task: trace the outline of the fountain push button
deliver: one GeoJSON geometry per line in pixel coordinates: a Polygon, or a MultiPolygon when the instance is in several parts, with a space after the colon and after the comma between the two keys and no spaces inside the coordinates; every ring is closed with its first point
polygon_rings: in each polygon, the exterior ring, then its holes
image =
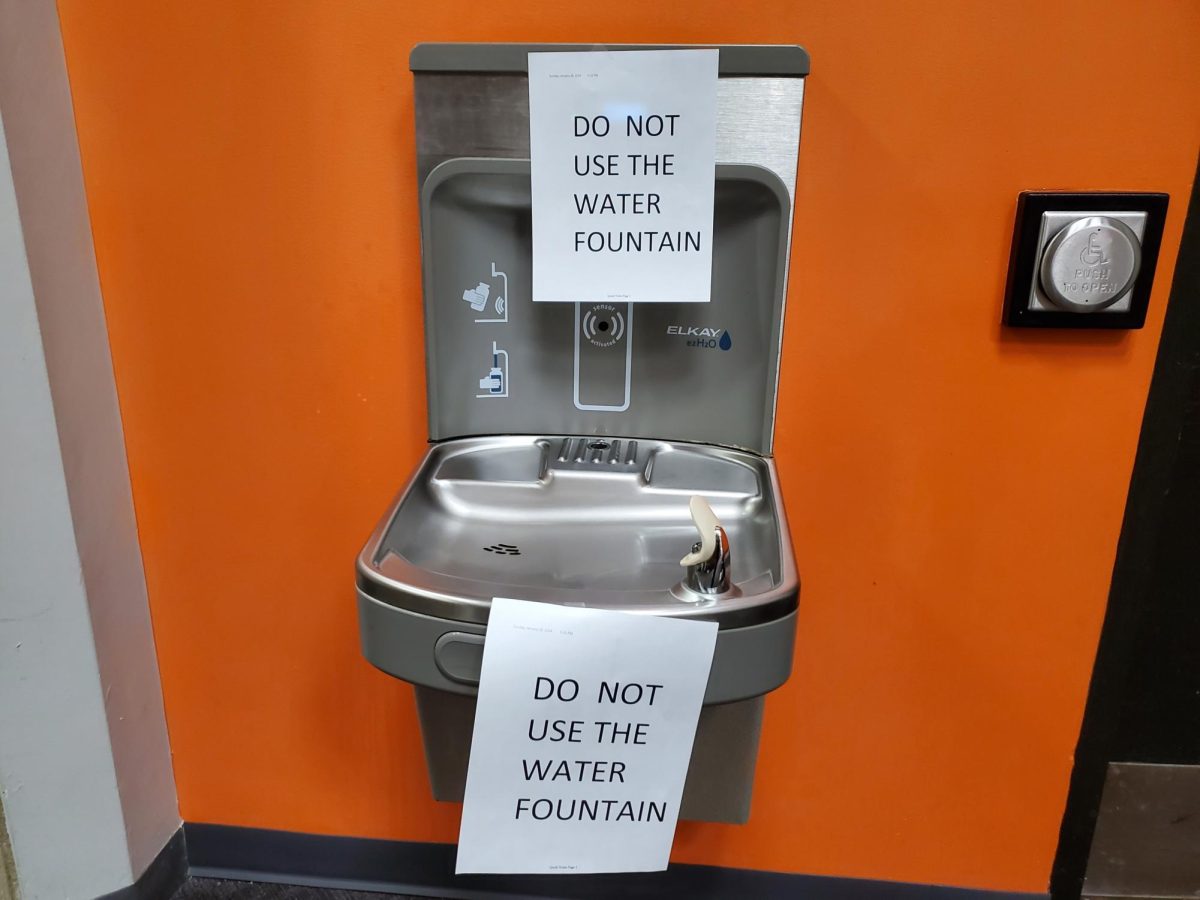
{"type": "Polygon", "coordinates": [[[1102,310],[1114,304],[1132,289],[1141,265],[1141,244],[1136,234],[1123,222],[1106,216],[1089,216],[1076,220],[1061,230],[1047,243],[1040,265],[1040,281],[1044,293],[1058,308],[1073,312],[1092,312],[1102,310]]]}
{"type": "Polygon", "coordinates": [[[484,635],[458,631],[443,633],[434,644],[434,660],[437,667],[445,677],[455,682],[466,685],[478,685],[482,662],[484,635]]]}

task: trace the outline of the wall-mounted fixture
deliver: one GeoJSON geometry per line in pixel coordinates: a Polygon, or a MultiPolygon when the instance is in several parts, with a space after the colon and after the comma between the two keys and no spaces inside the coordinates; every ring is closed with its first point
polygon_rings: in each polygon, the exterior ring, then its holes
{"type": "Polygon", "coordinates": [[[1021,327],[1138,328],[1144,325],[1169,197],[1160,193],[1107,193],[1023,192],[1019,198],[1004,308],[1004,324],[1021,327]]]}
{"type": "Polygon", "coordinates": [[[414,684],[433,795],[439,800],[462,800],[490,605],[494,596],[716,622],[720,629],[680,809],[685,819],[744,823],[748,816],[765,697],[790,675],[800,585],[771,449],[807,54],[799,47],[720,47],[711,302],[633,304],[532,302],[531,187],[527,63],[530,52],[596,46],[420,45],[413,52],[430,437],[429,453],[381,520],[358,559],[357,580],[363,653],[378,668],[414,684]]]}

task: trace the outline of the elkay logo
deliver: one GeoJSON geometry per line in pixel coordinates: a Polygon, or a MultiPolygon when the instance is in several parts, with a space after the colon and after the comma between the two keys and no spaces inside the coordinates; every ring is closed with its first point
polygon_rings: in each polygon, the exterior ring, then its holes
{"type": "Polygon", "coordinates": [[[676,325],[668,325],[665,333],[670,336],[681,336],[687,338],[686,346],[707,349],[719,349],[723,351],[729,350],[733,344],[728,331],[720,328],[676,325]]]}

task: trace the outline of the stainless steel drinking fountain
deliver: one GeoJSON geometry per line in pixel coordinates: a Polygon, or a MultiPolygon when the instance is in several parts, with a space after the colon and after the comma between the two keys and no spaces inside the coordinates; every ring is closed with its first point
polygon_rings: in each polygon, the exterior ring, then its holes
{"type": "Polygon", "coordinates": [[[469,44],[427,44],[413,49],[421,215],[430,449],[368,541],[356,563],[362,651],[374,666],[414,684],[433,793],[438,800],[462,800],[488,610],[493,596],[718,622],[718,640],[683,798],[682,818],[729,822],[747,820],[765,694],[783,684],[791,670],[799,582],[771,452],[804,82],[809,59],[801,47],[727,46],[720,48],[712,300],[705,304],[532,303],[527,55],[540,50],[621,50],[647,47],[469,44]]]}

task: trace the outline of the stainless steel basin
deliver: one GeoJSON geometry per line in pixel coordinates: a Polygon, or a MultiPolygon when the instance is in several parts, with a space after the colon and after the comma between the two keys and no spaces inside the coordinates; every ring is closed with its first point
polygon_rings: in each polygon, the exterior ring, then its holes
{"type": "Polygon", "coordinates": [[[655,615],[710,619],[727,628],[757,624],[787,615],[797,606],[798,582],[772,461],[754,454],[711,446],[663,441],[521,436],[471,438],[435,444],[358,559],[358,587],[371,598],[417,613],[463,622],[484,623],[494,595],[655,615]],[[730,537],[733,589],[715,597],[703,597],[683,587],[680,560],[697,537],[687,509],[691,496],[707,497],[730,537]]]}

